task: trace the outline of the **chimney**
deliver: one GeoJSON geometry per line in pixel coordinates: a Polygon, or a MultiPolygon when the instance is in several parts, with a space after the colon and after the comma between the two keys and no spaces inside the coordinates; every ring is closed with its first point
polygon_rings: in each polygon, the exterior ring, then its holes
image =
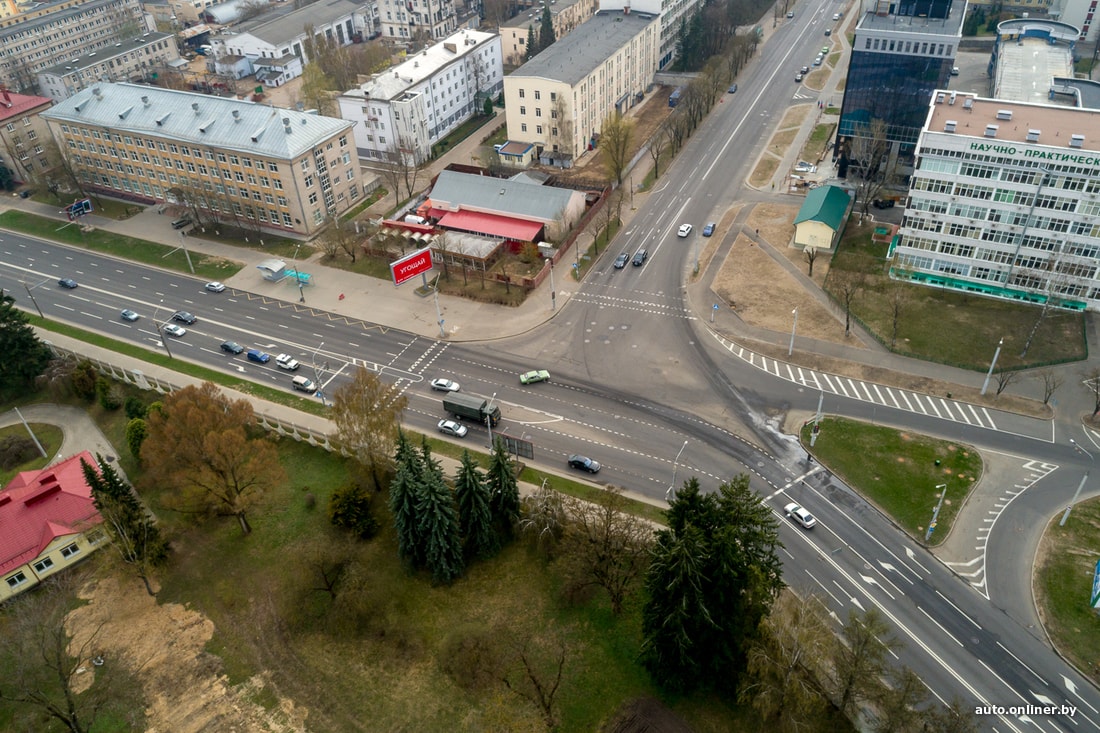
{"type": "Polygon", "coordinates": [[[283,117],[282,120],[286,134],[291,134],[292,131],[290,118],[283,117]]]}
{"type": "Polygon", "coordinates": [[[193,102],[191,106],[194,111],[197,117],[200,113],[199,109],[199,105],[197,102],[193,102]]]}
{"type": "Polygon", "coordinates": [[[240,114],[239,110],[232,110],[232,116],[234,120],[234,122],[239,122],[240,120],[240,114]]]}
{"type": "Polygon", "coordinates": [[[625,4],[624,5],[624,15],[628,16],[630,13],[630,7],[629,2],[625,4]]]}
{"type": "Polygon", "coordinates": [[[2,95],[4,106],[10,108],[12,105],[9,92],[6,88],[2,90],[2,95]]]}
{"type": "Polygon", "coordinates": [[[150,106],[150,104],[148,96],[142,96],[141,100],[146,108],[150,106]]]}
{"type": "Polygon", "coordinates": [[[92,91],[94,96],[98,99],[102,99],[103,98],[100,90],[99,87],[93,87],[92,91]]]}

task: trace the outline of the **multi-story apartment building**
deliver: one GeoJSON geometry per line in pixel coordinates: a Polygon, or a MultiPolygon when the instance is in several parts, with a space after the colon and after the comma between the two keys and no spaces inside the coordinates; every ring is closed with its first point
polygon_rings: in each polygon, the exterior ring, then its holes
{"type": "Polygon", "coordinates": [[[378,10],[383,37],[390,40],[426,42],[443,39],[456,31],[458,27],[458,17],[455,0],[378,0],[378,10]]]}
{"type": "Polygon", "coordinates": [[[0,20],[12,17],[19,14],[20,10],[16,0],[0,0],[0,20]]]}
{"type": "MultiPolygon", "coordinates": [[[[529,28],[534,27],[536,38],[541,28],[542,12],[538,9],[532,9],[521,13],[501,24],[499,30],[505,62],[512,66],[520,66],[526,59],[529,28]]],[[[557,0],[550,8],[555,39],[561,39],[582,23],[593,17],[598,8],[598,0],[557,0]]]]}
{"type": "Polygon", "coordinates": [[[82,90],[43,113],[70,164],[88,188],[142,202],[182,202],[267,230],[281,230],[309,236],[317,232],[335,216],[349,209],[362,195],[358,158],[348,121],[231,99],[125,83],[104,83],[82,90]]]}
{"type": "Polygon", "coordinates": [[[354,122],[354,136],[360,156],[366,159],[390,160],[400,153],[406,161],[417,164],[430,158],[433,145],[479,111],[486,97],[496,97],[503,88],[503,71],[500,35],[478,31],[464,30],[416,54],[401,64],[377,75],[359,87],[346,92],[338,99],[341,118],[354,122]]]}
{"type": "Polygon", "coordinates": [[[631,11],[602,11],[503,79],[508,139],[532,143],[567,160],[577,158],[590,149],[605,120],[615,112],[624,113],[640,101],[644,92],[652,82],[658,67],[661,23],[659,17],[631,11]]]}
{"type": "Polygon", "coordinates": [[[893,276],[994,297],[1050,304],[1063,308],[1100,310],[1100,123],[1094,110],[982,98],[975,95],[936,90],[916,152],[916,164],[900,235],[893,249],[893,276]]]}
{"type": "Polygon", "coordinates": [[[660,17],[660,36],[658,68],[665,68],[675,57],[681,23],[690,20],[694,14],[701,11],[704,4],[703,0],[599,0],[599,11],[619,10],[660,17]]]}
{"type": "Polygon", "coordinates": [[[924,124],[933,90],[947,87],[959,44],[966,3],[953,4],[951,0],[931,0],[925,3],[907,4],[894,3],[889,0],[875,0],[859,20],[854,33],[838,131],[838,150],[843,150],[848,138],[869,137],[873,120],[882,120],[886,127],[886,138],[894,147],[893,153],[912,150],[924,124]]]}
{"type": "Polygon", "coordinates": [[[164,71],[168,63],[180,59],[175,39],[170,33],[151,32],[131,40],[117,43],[109,47],[52,67],[37,74],[40,93],[59,101],[92,84],[104,81],[148,81],[164,71]]]}
{"type": "Polygon", "coordinates": [[[24,182],[40,179],[59,161],[51,160],[49,145],[52,139],[48,126],[40,114],[52,107],[54,101],[43,97],[22,95],[0,90],[0,160],[9,170],[17,181],[24,182]]]}
{"type": "Polygon", "coordinates": [[[283,60],[280,69],[297,69],[295,75],[300,75],[302,65],[309,63],[306,27],[312,27],[314,34],[342,46],[353,43],[353,39],[361,36],[369,21],[369,5],[363,0],[322,0],[295,10],[289,2],[285,8],[277,8],[262,15],[224,28],[210,39],[217,73],[229,75],[238,78],[255,73],[259,67],[265,66],[265,60],[283,60]],[[286,63],[291,55],[301,60],[299,65],[286,63]]]}
{"type": "Polygon", "coordinates": [[[35,90],[38,72],[68,60],[154,30],[151,17],[144,16],[138,0],[65,0],[59,3],[52,3],[10,18],[0,19],[0,85],[19,91],[35,90]]]}

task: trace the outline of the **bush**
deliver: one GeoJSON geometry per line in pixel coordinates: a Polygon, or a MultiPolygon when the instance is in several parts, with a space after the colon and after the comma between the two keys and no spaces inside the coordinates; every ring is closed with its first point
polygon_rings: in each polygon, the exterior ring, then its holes
{"type": "Polygon", "coordinates": [[[74,394],[79,397],[88,401],[93,400],[96,396],[96,391],[98,374],[93,364],[87,360],[81,360],[73,370],[71,376],[71,385],[74,394]]]}
{"type": "Polygon", "coordinates": [[[119,390],[114,389],[113,382],[104,377],[99,377],[95,383],[95,393],[99,403],[105,410],[116,410],[122,406],[122,398],[119,390]]]}
{"type": "Polygon", "coordinates": [[[136,396],[130,396],[126,398],[124,405],[125,414],[128,419],[141,418],[145,418],[147,414],[147,408],[142,400],[136,396]]]}
{"type": "Polygon", "coordinates": [[[146,421],[142,418],[132,418],[127,424],[125,430],[125,437],[127,444],[132,456],[140,462],[140,452],[142,444],[147,435],[147,426],[146,421]]]}
{"type": "Polygon", "coordinates": [[[10,470],[40,455],[37,447],[33,440],[28,437],[12,435],[0,438],[0,467],[4,470],[10,470]]]}
{"type": "Polygon", "coordinates": [[[353,483],[335,490],[330,500],[329,509],[330,522],[335,526],[350,530],[363,539],[368,539],[374,536],[380,528],[380,524],[371,512],[372,492],[357,483],[353,483]]]}

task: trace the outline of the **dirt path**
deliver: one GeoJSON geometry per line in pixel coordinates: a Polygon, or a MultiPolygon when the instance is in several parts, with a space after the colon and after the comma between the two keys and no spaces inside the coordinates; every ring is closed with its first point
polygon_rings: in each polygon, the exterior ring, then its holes
{"type": "Polygon", "coordinates": [[[146,700],[147,733],[195,733],[214,731],[247,733],[253,731],[304,732],[307,711],[282,698],[269,710],[253,701],[261,689],[272,690],[262,679],[253,679],[232,689],[221,671],[221,660],[204,649],[214,633],[214,624],[200,614],[175,603],[160,605],[145,592],[136,577],[131,584],[112,575],[88,583],[79,595],[89,603],[70,613],[65,622],[76,646],[99,626],[99,640],[95,647],[109,664],[122,663],[134,670],[142,681],[146,700]]]}

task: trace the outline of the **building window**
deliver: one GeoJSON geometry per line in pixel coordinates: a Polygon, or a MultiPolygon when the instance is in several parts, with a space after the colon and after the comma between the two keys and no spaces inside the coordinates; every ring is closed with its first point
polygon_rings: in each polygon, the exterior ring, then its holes
{"type": "Polygon", "coordinates": [[[7,583],[12,590],[28,582],[24,572],[19,572],[7,579],[7,583]]]}
{"type": "Polygon", "coordinates": [[[310,192],[308,199],[308,203],[312,205],[317,203],[318,197],[317,192],[310,192]]]}
{"type": "Polygon", "coordinates": [[[61,553],[62,557],[67,559],[72,557],[82,552],[76,543],[73,543],[61,549],[61,553]]]}
{"type": "Polygon", "coordinates": [[[524,115],[526,114],[526,111],[525,106],[520,106],[519,114],[524,115]]]}
{"type": "MultiPolygon", "coordinates": [[[[519,98],[523,99],[524,97],[525,99],[525,90],[520,88],[519,93],[519,98]]],[[[522,43],[522,38],[521,41],[522,43]]]]}
{"type": "Polygon", "coordinates": [[[304,182],[305,187],[309,188],[313,186],[315,181],[314,176],[311,174],[305,177],[304,182]]]}
{"type": "Polygon", "coordinates": [[[527,132],[527,124],[525,123],[521,123],[521,132],[527,132]]]}
{"type": "Polygon", "coordinates": [[[35,572],[40,574],[45,572],[52,568],[54,564],[51,558],[47,557],[37,562],[33,565],[35,572]]]}

